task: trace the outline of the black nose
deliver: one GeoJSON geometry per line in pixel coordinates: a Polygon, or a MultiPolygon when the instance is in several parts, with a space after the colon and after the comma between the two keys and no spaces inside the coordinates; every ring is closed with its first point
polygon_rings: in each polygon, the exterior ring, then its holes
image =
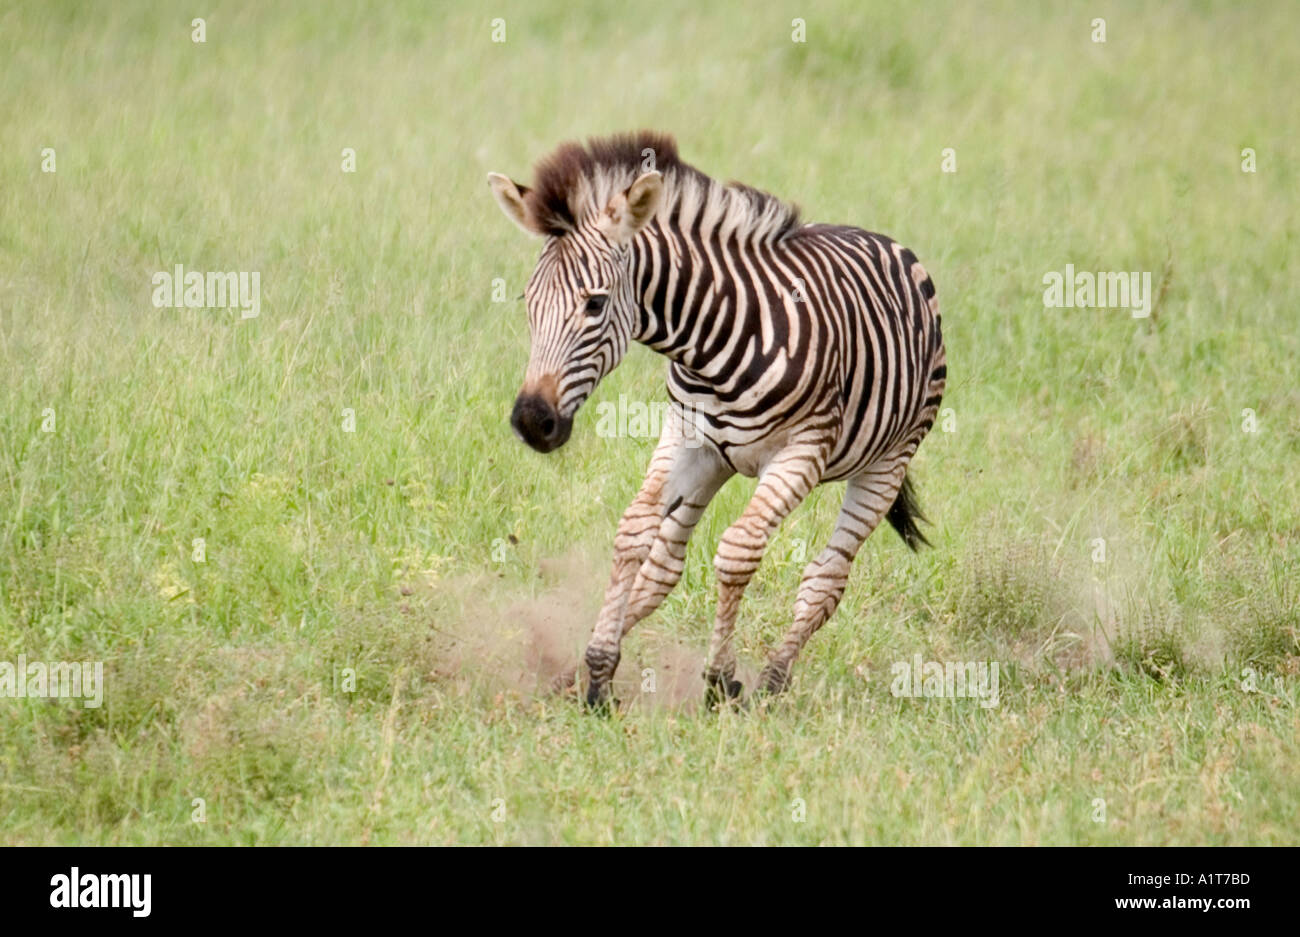
{"type": "Polygon", "coordinates": [[[532,448],[543,453],[552,451],[563,445],[570,436],[572,420],[560,417],[553,406],[539,395],[522,393],[516,399],[511,418],[511,424],[517,435],[532,448]]]}

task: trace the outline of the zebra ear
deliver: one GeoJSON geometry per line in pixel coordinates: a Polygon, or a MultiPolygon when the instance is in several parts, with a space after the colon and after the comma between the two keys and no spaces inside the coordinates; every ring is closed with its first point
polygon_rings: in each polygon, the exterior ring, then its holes
{"type": "Polygon", "coordinates": [[[539,233],[529,223],[527,210],[522,197],[529,191],[526,187],[518,186],[506,176],[498,173],[488,173],[488,183],[498,204],[505,215],[525,232],[531,234],[539,233]]]}
{"type": "Polygon", "coordinates": [[[661,204],[663,192],[663,177],[658,171],[652,171],[639,176],[625,191],[614,196],[606,210],[610,232],[621,243],[625,243],[633,238],[653,219],[661,204]]]}

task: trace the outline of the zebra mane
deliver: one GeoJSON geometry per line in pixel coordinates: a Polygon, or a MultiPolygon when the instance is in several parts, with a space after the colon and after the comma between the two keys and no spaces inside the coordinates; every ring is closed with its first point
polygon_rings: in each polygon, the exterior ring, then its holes
{"type": "Polygon", "coordinates": [[[687,206],[692,214],[705,210],[718,219],[716,224],[761,240],[777,240],[801,226],[798,207],[757,189],[733,181],[724,185],[681,160],[673,136],[646,130],[587,140],[586,146],[576,142],[565,143],[536,163],[534,187],[522,190],[529,226],[540,235],[560,236],[573,231],[584,221],[604,210],[610,199],[651,167],[664,176],[664,197],[658,217],[667,221],[687,206]]]}

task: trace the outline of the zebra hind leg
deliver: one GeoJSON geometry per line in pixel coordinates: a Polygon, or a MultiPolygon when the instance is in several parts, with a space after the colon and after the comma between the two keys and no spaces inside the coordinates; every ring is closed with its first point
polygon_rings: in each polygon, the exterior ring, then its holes
{"type": "Polygon", "coordinates": [[[794,623],[771,656],[760,677],[758,692],[762,694],[779,694],[788,686],[792,664],[804,645],[834,612],[844,592],[854,559],[860,547],[889,511],[899,496],[910,456],[877,466],[849,480],[844,501],[828,545],[805,569],[795,605],[794,623]]]}

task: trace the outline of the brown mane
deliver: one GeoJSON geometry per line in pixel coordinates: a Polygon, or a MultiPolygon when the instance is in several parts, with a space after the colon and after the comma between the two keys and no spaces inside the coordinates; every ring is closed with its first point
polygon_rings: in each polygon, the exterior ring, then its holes
{"type": "Polygon", "coordinates": [[[734,182],[724,186],[680,159],[674,138],[668,134],[646,130],[587,140],[586,145],[568,141],[537,162],[534,169],[534,185],[530,188],[521,187],[530,227],[544,235],[561,236],[576,229],[586,219],[603,209],[612,195],[630,185],[644,170],[648,149],[653,155],[652,168],[664,174],[666,195],[665,206],[669,214],[686,188],[699,198],[713,203],[722,211],[743,211],[763,233],[779,237],[800,226],[798,208],[762,191],[734,182]]]}

